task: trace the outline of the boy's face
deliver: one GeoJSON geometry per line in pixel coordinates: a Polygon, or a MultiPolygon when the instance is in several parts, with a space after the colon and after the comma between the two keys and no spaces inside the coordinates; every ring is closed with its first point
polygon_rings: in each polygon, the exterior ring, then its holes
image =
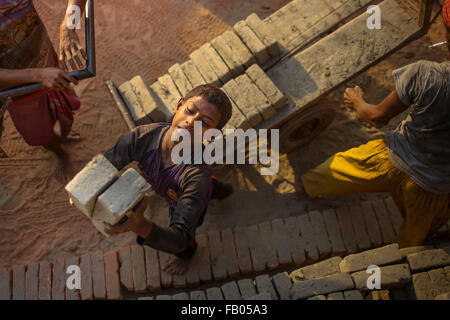
{"type": "Polygon", "coordinates": [[[200,121],[202,125],[202,138],[206,130],[216,128],[219,124],[221,118],[221,114],[217,107],[201,97],[197,96],[185,101],[181,98],[177,106],[177,110],[172,121],[172,130],[185,129],[189,131],[192,138],[194,135],[194,121],[200,121]]]}

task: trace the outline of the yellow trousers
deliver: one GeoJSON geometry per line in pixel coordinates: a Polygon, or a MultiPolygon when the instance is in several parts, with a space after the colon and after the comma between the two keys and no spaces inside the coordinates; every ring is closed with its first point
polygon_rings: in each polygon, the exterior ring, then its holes
{"type": "Polygon", "coordinates": [[[355,148],[336,154],[301,177],[306,193],[312,197],[331,197],[363,192],[390,192],[395,202],[403,215],[404,220],[396,239],[400,247],[418,246],[430,239],[431,235],[450,219],[450,194],[438,195],[424,190],[394,166],[390,160],[387,149],[383,139],[377,139],[355,148]]]}

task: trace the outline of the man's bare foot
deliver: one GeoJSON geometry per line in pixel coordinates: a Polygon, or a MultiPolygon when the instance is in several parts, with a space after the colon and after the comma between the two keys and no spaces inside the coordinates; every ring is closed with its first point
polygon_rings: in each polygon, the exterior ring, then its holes
{"type": "Polygon", "coordinates": [[[351,107],[356,108],[359,104],[364,103],[363,95],[363,91],[359,86],[355,86],[352,90],[352,88],[348,88],[345,90],[344,97],[344,101],[347,106],[351,107]]]}
{"type": "Polygon", "coordinates": [[[184,260],[174,256],[163,266],[163,270],[171,274],[178,275],[184,274],[187,270],[189,267],[191,260],[192,259],[188,259],[184,260]]]}

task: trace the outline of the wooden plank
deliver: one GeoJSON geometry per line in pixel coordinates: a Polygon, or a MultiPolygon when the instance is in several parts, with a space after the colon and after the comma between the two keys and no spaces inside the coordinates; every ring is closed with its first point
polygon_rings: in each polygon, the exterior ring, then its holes
{"type": "Polygon", "coordinates": [[[353,227],[352,217],[349,208],[346,206],[344,206],[336,209],[336,214],[339,224],[343,238],[345,246],[350,253],[354,253],[358,251],[358,248],[356,236],[353,227]]]}
{"type": "Polygon", "coordinates": [[[354,231],[358,246],[360,252],[371,248],[371,243],[370,238],[368,232],[366,228],[366,224],[364,219],[364,215],[359,204],[358,205],[354,205],[349,208],[350,213],[354,231]]]}
{"type": "Polygon", "coordinates": [[[329,209],[322,212],[325,224],[330,241],[331,245],[331,250],[333,255],[340,255],[346,252],[346,250],[342,236],[340,230],[338,221],[334,209],[329,209]]]}
{"type": "Polygon", "coordinates": [[[367,14],[362,14],[328,36],[283,62],[278,64],[268,71],[269,76],[278,88],[282,91],[289,101],[288,106],[280,110],[274,118],[264,123],[264,127],[270,128],[291,117],[295,116],[301,109],[329,92],[375,63],[409,40],[420,30],[416,23],[398,6],[394,0],[386,0],[379,4],[382,14],[381,19],[382,29],[375,32],[367,28],[367,14]],[[330,55],[330,48],[333,48],[333,55],[330,55]]]}

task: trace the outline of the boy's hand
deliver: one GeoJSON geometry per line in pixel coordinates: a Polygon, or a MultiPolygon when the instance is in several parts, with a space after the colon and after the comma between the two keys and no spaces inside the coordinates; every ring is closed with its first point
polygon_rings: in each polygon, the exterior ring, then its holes
{"type": "Polygon", "coordinates": [[[123,223],[112,225],[104,222],[105,232],[110,235],[114,235],[132,231],[144,238],[146,238],[150,232],[152,226],[152,222],[148,221],[144,216],[144,211],[148,206],[150,198],[146,195],[132,211],[127,220],[123,223]]]}

